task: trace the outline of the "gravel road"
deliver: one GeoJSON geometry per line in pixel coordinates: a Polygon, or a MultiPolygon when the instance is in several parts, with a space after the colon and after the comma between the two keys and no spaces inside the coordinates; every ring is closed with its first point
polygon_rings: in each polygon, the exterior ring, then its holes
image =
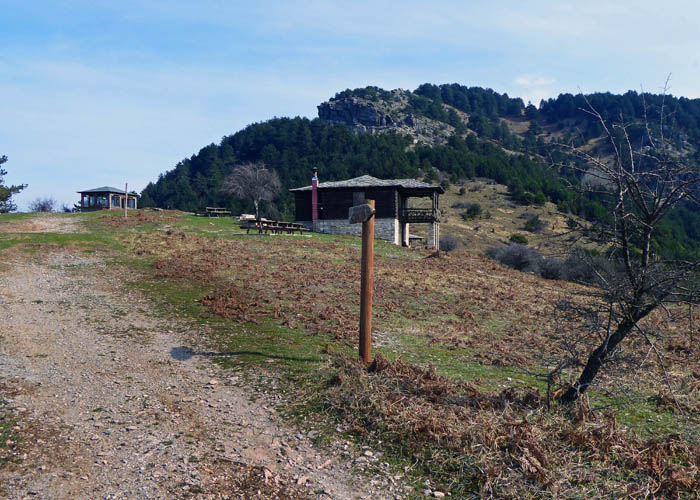
{"type": "MultiPolygon", "coordinates": [[[[382,460],[369,450],[357,450],[342,439],[321,448],[313,446],[314,432],[306,433],[283,421],[273,407],[280,401],[269,388],[275,380],[267,380],[265,394],[257,383],[213,365],[196,345],[197,327],[159,316],[149,309],[149,302],[136,291],[127,291],[113,270],[100,258],[59,248],[40,255],[0,254],[0,395],[18,420],[17,432],[23,436],[16,462],[0,467],[0,494],[10,498],[83,499],[152,498],[401,498],[400,478],[387,474],[374,478],[355,474],[365,463],[382,460]],[[262,490],[257,484],[276,485],[262,490]]],[[[56,229],[45,218],[41,228],[56,229]]]]}

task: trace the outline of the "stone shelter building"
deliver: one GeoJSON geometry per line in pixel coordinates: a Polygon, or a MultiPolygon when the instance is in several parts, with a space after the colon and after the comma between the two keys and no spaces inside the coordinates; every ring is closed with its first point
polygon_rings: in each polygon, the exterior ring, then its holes
{"type": "Polygon", "coordinates": [[[366,199],[375,199],[375,237],[398,245],[409,246],[409,225],[417,223],[429,224],[427,243],[428,248],[439,249],[439,226],[440,220],[439,195],[444,193],[444,189],[438,185],[434,185],[412,179],[380,179],[367,175],[342,181],[319,183],[315,172],[311,185],[290,190],[295,196],[295,220],[315,232],[361,235],[361,224],[348,224],[348,212],[350,207],[360,204],[366,199]],[[410,208],[409,203],[410,198],[430,198],[431,208],[410,208]]]}
{"type": "Polygon", "coordinates": [[[138,201],[139,195],[133,191],[126,194],[124,189],[105,186],[78,192],[81,196],[81,211],[87,211],[105,209],[115,210],[124,209],[126,201],[128,209],[134,209],[138,208],[138,201]]]}

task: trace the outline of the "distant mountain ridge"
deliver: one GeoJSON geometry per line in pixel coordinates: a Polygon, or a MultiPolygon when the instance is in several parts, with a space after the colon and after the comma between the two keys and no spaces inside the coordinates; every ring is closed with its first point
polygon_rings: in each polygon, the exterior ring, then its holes
{"type": "Polygon", "coordinates": [[[452,135],[464,136],[474,132],[479,138],[499,141],[505,148],[532,152],[538,138],[542,138],[540,143],[554,141],[583,143],[603,136],[603,130],[599,121],[585,111],[592,107],[607,120],[619,120],[639,123],[630,129],[633,133],[642,134],[643,120],[656,121],[662,104],[672,120],[668,130],[673,132],[679,149],[696,153],[700,142],[700,99],[678,98],[631,91],[621,95],[602,93],[583,95],[562,94],[556,98],[541,101],[539,108],[524,104],[523,100],[478,87],[467,87],[457,84],[423,84],[413,92],[401,89],[388,91],[375,87],[341,91],[328,101],[318,106],[319,118],[332,123],[344,123],[356,131],[375,134],[391,132],[411,135],[417,143],[429,145],[446,144],[452,135]]]}
{"type": "MultiPolygon", "coordinates": [[[[291,217],[293,200],[286,190],[308,184],[313,167],[318,168],[321,179],[333,181],[366,174],[381,178],[424,178],[432,182],[457,182],[461,179],[487,177],[507,186],[513,198],[523,203],[555,202],[560,209],[592,220],[608,217],[607,210],[594,199],[583,199],[573,195],[566,184],[580,182],[580,176],[571,172],[553,170],[549,163],[555,152],[551,143],[564,142],[587,148],[592,153],[604,158],[608,153],[600,123],[583,110],[590,104],[606,118],[622,117],[629,125],[632,141],[645,140],[644,116],[654,123],[663,104],[668,112],[667,130],[679,153],[700,164],[700,100],[633,92],[623,94],[597,93],[585,96],[566,94],[541,102],[538,107],[489,89],[451,84],[435,85],[426,83],[413,90],[387,90],[371,87],[343,91],[318,106],[319,119],[276,118],[249,126],[183,160],[144,189],[142,196],[143,205],[192,210],[211,205],[226,207],[235,213],[251,209],[247,205],[220,192],[219,185],[238,162],[263,161],[280,175],[284,190],[269,208],[270,215],[291,217]]],[[[685,249],[700,249],[700,218],[692,209],[684,208],[675,218],[664,238],[685,249]]]]}

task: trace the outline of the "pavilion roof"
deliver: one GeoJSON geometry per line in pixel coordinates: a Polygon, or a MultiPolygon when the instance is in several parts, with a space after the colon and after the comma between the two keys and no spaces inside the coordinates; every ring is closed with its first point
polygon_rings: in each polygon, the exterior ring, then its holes
{"type": "MultiPolygon", "coordinates": [[[[107,186],[102,187],[80,191],[77,192],[80,194],[88,194],[105,193],[109,193],[124,194],[126,190],[107,186]]],[[[140,196],[134,191],[130,191],[128,195],[140,196]]]]}
{"type": "MultiPolygon", "coordinates": [[[[404,190],[437,191],[444,194],[444,189],[440,186],[427,183],[413,179],[381,179],[368,175],[358,177],[341,181],[334,181],[322,182],[318,184],[318,189],[341,189],[364,188],[394,187],[404,190]]],[[[310,191],[313,187],[311,185],[289,190],[292,192],[297,192],[310,191]]]]}

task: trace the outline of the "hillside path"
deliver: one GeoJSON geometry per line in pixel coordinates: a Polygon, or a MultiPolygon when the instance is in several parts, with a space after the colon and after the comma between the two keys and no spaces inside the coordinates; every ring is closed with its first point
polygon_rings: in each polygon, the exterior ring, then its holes
{"type": "MultiPolygon", "coordinates": [[[[263,472],[265,481],[280,485],[280,497],[349,499],[364,498],[400,498],[398,478],[355,476],[352,469],[368,460],[361,455],[371,456],[341,440],[322,449],[312,445],[314,433],[304,434],[283,421],[274,409],[275,391],[262,391],[259,377],[248,381],[235,373],[222,371],[193,342],[197,327],[154,314],[148,301],[136,291],[126,290],[116,273],[102,258],[75,250],[54,249],[42,254],[0,251],[0,397],[18,418],[18,432],[25,437],[18,462],[0,467],[0,497],[61,499],[208,498],[265,498],[265,492],[245,492],[245,478],[234,477],[241,468],[254,467],[263,472]]],[[[52,225],[50,218],[41,218],[41,230],[76,230],[74,225],[52,225]]]]}

